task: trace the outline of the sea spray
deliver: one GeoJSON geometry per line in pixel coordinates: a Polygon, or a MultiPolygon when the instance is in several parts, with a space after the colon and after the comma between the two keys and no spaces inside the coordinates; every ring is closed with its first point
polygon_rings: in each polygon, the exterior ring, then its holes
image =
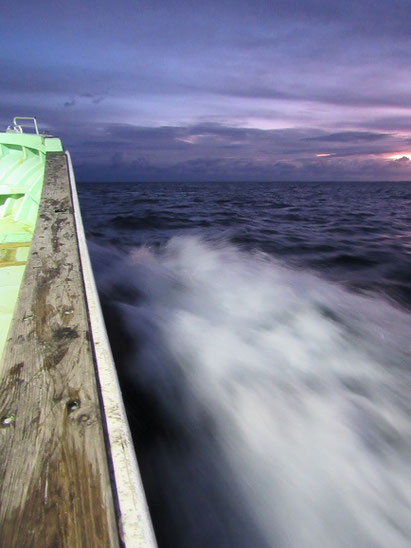
{"type": "Polygon", "coordinates": [[[379,297],[355,295],[308,272],[292,270],[266,254],[243,252],[223,242],[207,243],[196,237],[175,237],[154,253],[144,247],[125,253],[93,246],[93,258],[115,352],[121,357],[120,370],[135,432],[136,448],[160,546],[329,547],[408,547],[411,536],[411,425],[410,316],[379,297]]]}

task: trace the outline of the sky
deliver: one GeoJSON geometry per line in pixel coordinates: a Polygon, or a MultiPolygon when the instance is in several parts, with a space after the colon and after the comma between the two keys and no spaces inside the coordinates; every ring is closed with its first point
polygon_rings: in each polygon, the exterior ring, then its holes
{"type": "Polygon", "coordinates": [[[411,0],[210,0],[205,2],[184,0],[50,1],[36,0],[29,2],[7,2],[0,10],[0,127],[5,128],[15,115],[36,115],[41,129],[59,136],[72,155],[78,181],[392,181],[411,180],[411,0]]]}

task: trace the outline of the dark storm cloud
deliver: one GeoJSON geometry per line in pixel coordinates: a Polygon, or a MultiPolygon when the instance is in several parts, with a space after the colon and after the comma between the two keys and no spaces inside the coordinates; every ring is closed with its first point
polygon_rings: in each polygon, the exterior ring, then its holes
{"type": "Polygon", "coordinates": [[[323,135],[312,137],[306,139],[313,141],[334,142],[345,143],[360,142],[364,141],[371,142],[380,140],[389,137],[389,134],[385,133],[377,133],[362,131],[345,131],[347,132],[342,132],[323,135]]]}
{"type": "Polygon", "coordinates": [[[152,163],[144,157],[139,158],[128,164],[124,163],[124,158],[114,164],[110,162],[100,164],[93,169],[89,169],[86,165],[82,166],[83,180],[94,180],[97,173],[97,180],[104,181],[136,181],[135,173],[138,172],[138,181],[196,181],[200,182],[219,181],[223,182],[238,181],[364,181],[371,180],[388,181],[403,180],[410,176],[410,162],[403,159],[394,161],[385,161],[355,160],[347,162],[342,162],[337,159],[327,159],[326,163],[321,160],[305,162],[293,161],[282,161],[262,163],[254,160],[215,158],[204,157],[193,160],[162,166],[152,163]]]}
{"type": "Polygon", "coordinates": [[[336,105],[378,107],[378,106],[393,107],[411,108],[411,97],[407,94],[397,94],[381,89],[366,93],[356,90],[351,90],[343,92],[339,92],[334,88],[319,90],[312,84],[306,89],[296,93],[292,91],[283,91],[266,87],[249,87],[240,83],[235,87],[209,87],[208,91],[226,96],[240,97],[252,99],[274,99],[291,101],[299,101],[303,100],[312,102],[333,104],[336,105]]]}
{"type": "Polygon", "coordinates": [[[411,132],[411,116],[403,115],[405,116],[400,116],[382,117],[368,120],[367,123],[368,127],[379,130],[394,131],[411,132]]]}
{"type": "Polygon", "coordinates": [[[192,126],[176,127],[167,126],[158,128],[133,126],[125,124],[109,124],[95,127],[88,132],[80,133],[71,147],[78,171],[78,178],[82,180],[182,180],[186,181],[229,180],[363,180],[374,178],[391,180],[411,178],[411,165],[402,165],[400,170],[393,160],[366,157],[375,154],[375,147],[380,145],[382,152],[391,146],[393,150],[406,147],[406,142],[390,135],[376,144],[372,141],[360,140],[354,146],[352,141],[343,140],[331,142],[324,151],[324,143],[308,137],[318,135],[319,131],[315,129],[262,130],[250,128],[228,127],[216,124],[200,124],[192,126]],[[327,152],[330,157],[316,157],[320,152],[327,152]],[[106,150],[106,142],[110,142],[110,155],[106,150]]]}
{"type": "Polygon", "coordinates": [[[231,154],[236,150],[240,154],[248,153],[258,155],[279,155],[314,154],[322,151],[324,144],[331,145],[326,149],[334,154],[342,156],[368,154],[389,150],[391,145],[394,149],[407,141],[388,133],[358,132],[345,132],[330,134],[325,134],[314,128],[295,128],[272,130],[238,127],[230,127],[220,124],[204,123],[183,127],[166,126],[157,128],[134,126],[123,124],[109,124],[100,129],[100,138],[121,144],[133,150],[144,150],[151,153],[161,151],[165,153],[170,153],[175,150],[184,151],[186,156],[190,154],[212,153],[231,154]]]}
{"type": "Polygon", "coordinates": [[[125,124],[110,124],[99,127],[99,138],[95,141],[89,140],[87,145],[99,147],[103,142],[108,141],[124,147],[128,150],[143,151],[151,155],[161,152],[164,159],[171,159],[175,152],[188,158],[192,156],[197,158],[199,154],[216,154],[229,155],[246,153],[250,155],[255,154],[294,154],[298,152],[310,152],[317,149],[316,145],[309,143],[309,136],[319,132],[309,129],[299,129],[263,130],[252,128],[230,127],[219,124],[202,123],[191,126],[181,127],[166,126],[157,128],[133,126],[125,124]]]}
{"type": "Polygon", "coordinates": [[[88,93],[83,93],[74,98],[69,101],[64,102],[64,107],[72,107],[76,105],[77,105],[79,100],[86,99],[90,100],[93,104],[97,105],[101,103],[105,98],[105,96],[103,95],[99,95],[88,93]]]}

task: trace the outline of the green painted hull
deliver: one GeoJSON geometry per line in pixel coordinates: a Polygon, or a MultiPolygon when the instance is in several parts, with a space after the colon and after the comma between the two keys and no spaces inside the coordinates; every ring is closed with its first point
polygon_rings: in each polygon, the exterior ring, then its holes
{"type": "Polygon", "coordinates": [[[0,359],[2,354],[16,303],[22,279],[37,218],[42,191],[45,167],[45,160],[47,152],[63,151],[60,139],[35,134],[13,133],[0,133],[0,359]]]}

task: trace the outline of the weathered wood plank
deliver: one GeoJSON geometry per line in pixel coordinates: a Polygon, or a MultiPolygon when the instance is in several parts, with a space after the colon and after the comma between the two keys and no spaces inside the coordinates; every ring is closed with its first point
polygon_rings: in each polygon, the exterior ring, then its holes
{"type": "Polygon", "coordinates": [[[72,205],[64,153],[47,154],[45,179],[39,216],[14,317],[0,367],[0,545],[7,547],[95,547],[118,546],[118,534],[108,467],[100,407],[78,251],[73,219],[72,205]]]}

